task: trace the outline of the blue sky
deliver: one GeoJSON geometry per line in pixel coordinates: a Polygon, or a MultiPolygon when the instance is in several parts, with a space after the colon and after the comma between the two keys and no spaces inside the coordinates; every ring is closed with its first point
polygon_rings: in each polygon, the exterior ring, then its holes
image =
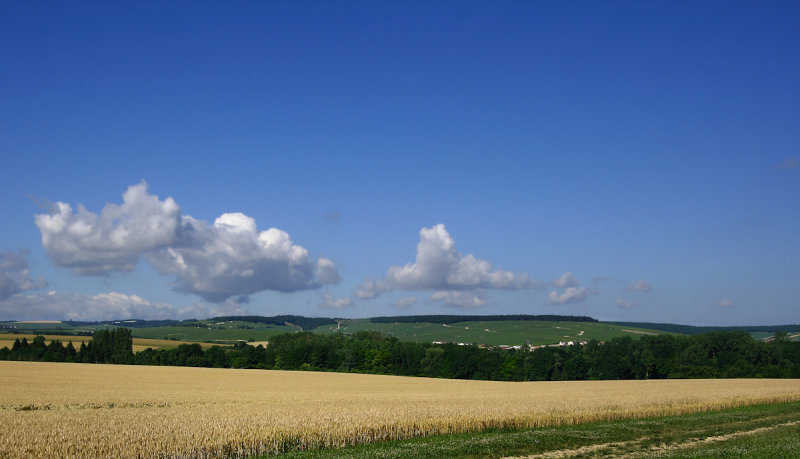
{"type": "Polygon", "coordinates": [[[800,322],[800,7],[798,2],[616,2],[129,2],[5,2],[0,5],[0,147],[4,174],[0,184],[0,319],[184,318],[236,313],[355,317],[412,314],[574,314],[602,319],[724,325],[800,322]]]}

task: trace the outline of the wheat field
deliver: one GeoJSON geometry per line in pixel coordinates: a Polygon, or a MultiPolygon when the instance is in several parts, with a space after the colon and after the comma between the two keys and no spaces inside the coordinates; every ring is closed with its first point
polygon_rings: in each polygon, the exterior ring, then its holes
{"type": "Polygon", "coordinates": [[[249,455],[328,447],[498,427],[529,427],[696,412],[761,402],[800,400],[800,380],[696,380],[516,382],[474,381],[331,373],[26,362],[0,362],[0,457],[245,457],[249,455]]]}

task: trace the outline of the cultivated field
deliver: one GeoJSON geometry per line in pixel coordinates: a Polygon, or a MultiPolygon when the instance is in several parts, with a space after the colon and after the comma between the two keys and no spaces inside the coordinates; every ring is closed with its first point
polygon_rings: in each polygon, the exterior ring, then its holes
{"type": "MultiPolygon", "coordinates": [[[[373,323],[366,319],[341,319],[341,331],[351,333],[362,330],[378,331],[387,335],[396,337],[402,341],[424,342],[441,341],[449,341],[492,345],[522,345],[527,341],[534,345],[544,345],[558,343],[562,341],[588,341],[594,339],[600,341],[607,341],[617,337],[628,336],[635,338],[645,335],[672,334],[665,332],[635,328],[605,323],[525,320],[491,321],[468,321],[446,324],[422,322],[406,323],[373,323]]],[[[337,325],[327,325],[316,328],[314,332],[337,332],[337,325]]]]}
{"type": "Polygon", "coordinates": [[[450,380],[349,374],[167,367],[147,367],[56,363],[0,362],[0,457],[61,457],[78,456],[157,457],[168,456],[223,457],[336,446],[497,427],[518,427],[572,424],[589,421],[688,413],[761,402],[800,400],[800,380],[687,380],[639,381],[506,382],[450,380]]]}
{"type": "MultiPolygon", "coordinates": [[[[341,319],[340,324],[324,325],[311,330],[322,333],[340,332],[351,333],[363,330],[377,331],[404,341],[422,342],[447,341],[493,345],[521,345],[527,341],[534,345],[554,344],[560,341],[586,341],[590,340],[607,341],[617,337],[628,336],[636,338],[649,334],[672,334],[667,332],[606,323],[557,321],[523,320],[491,321],[467,321],[448,324],[423,322],[403,323],[374,323],[367,319],[341,319]]],[[[302,329],[298,326],[239,321],[225,321],[203,320],[192,326],[131,327],[133,335],[138,338],[169,339],[188,341],[223,342],[229,343],[241,340],[263,342],[278,334],[298,332],[302,329]]],[[[80,325],[72,326],[67,323],[36,323],[8,322],[5,326],[12,326],[18,331],[28,329],[43,334],[59,330],[75,332],[82,332],[108,328],[108,325],[80,325]]]]}

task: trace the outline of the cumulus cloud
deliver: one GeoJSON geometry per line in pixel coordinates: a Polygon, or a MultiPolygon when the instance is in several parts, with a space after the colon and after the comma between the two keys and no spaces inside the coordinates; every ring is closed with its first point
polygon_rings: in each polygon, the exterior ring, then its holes
{"type": "Polygon", "coordinates": [[[242,312],[246,312],[236,305],[234,310],[230,304],[219,309],[211,308],[202,303],[179,309],[168,304],[149,301],[137,295],[130,295],[113,292],[90,295],[52,291],[47,293],[28,295],[17,295],[4,302],[0,302],[0,317],[9,320],[88,320],[161,319],[192,318],[203,318],[223,312],[229,313],[237,309],[242,312]]]}
{"type": "Polygon", "coordinates": [[[304,247],[294,244],[288,233],[275,228],[259,231],[254,219],[242,213],[224,213],[211,224],[182,214],[179,207],[171,197],[162,201],[156,196],[148,194],[146,182],[129,187],[123,195],[123,205],[107,204],[98,216],[79,205],[76,213],[68,204],[57,202],[50,214],[36,215],[36,223],[42,234],[42,241],[48,255],[56,265],[71,268],[78,274],[104,274],[114,271],[131,271],[143,255],[161,273],[175,276],[175,290],[195,294],[210,302],[221,303],[231,298],[267,290],[286,292],[317,288],[341,280],[335,264],[326,258],[313,259],[304,247]]]}
{"type": "Polygon", "coordinates": [[[413,305],[417,303],[417,298],[415,295],[410,297],[406,297],[395,300],[391,305],[397,309],[404,309],[408,308],[413,305]]]}
{"type": "Polygon", "coordinates": [[[559,288],[576,287],[580,284],[571,272],[566,272],[556,279],[552,281],[552,285],[559,288]]]}
{"type": "Polygon", "coordinates": [[[637,306],[635,302],[624,299],[620,297],[616,299],[616,305],[621,308],[633,308],[637,306]]]}
{"type": "Polygon", "coordinates": [[[430,299],[434,301],[441,302],[447,306],[468,309],[480,307],[486,305],[485,296],[485,292],[482,290],[469,291],[457,290],[445,290],[443,291],[437,291],[431,294],[430,299]]]}
{"type": "Polygon", "coordinates": [[[733,306],[733,302],[727,298],[723,298],[713,304],[716,306],[724,308],[729,308],[733,306]]]}
{"type": "Polygon", "coordinates": [[[548,296],[548,303],[554,305],[577,303],[584,301],[588,296],[590,292],[585,287],[568,287],[560,294],[556,291],[551,291],[548,296]]]}
{"type": "Polygon", "coordinates": [[[128,188],[123,195],[123,203],[119,205],[110,203],[106,204],[99,215],[89,211],[80,204],[75,212],[68,203],[58,202],[52,205],[49,214],[35,215],[35,222],[41,233],[43,246],[56,266],[71,268],[75,274],[105,274],[115,271],[132,271],[142,253],[168,246],[177,239],[181,218],[180,208],[171,197],[162,201],[156,196],[148,194],[147,184],[142,182],[128,188]]]}
{"type": "Polygon", "coordinates": [[[323,302],[318,305],[321,307],[333,309],[345,309],[352,306],[353,302],[352,298],[348,297],[342,298],[336,298],[329,292],[323,292],[322,294],[323,302]]]}
{"type": "Polygon", "coordinates": [[[293,243],[288,233],[275,228],[258,232],[255,220],[241,213],[225,213],[211,224],[184,216],[180,243],[151,253],[148,257],[149,262],[162,273],[176,275],[176,290],[196,294],[210,302],[221,302],[230,297],[250,294],[265,290],[288,292],[317,288],[323,283],[335,283],[340,278],[332,261],[325,258],[313,260],[305,248],[293,243]]]}
{"type": "Polygon", "coordinates": [[[381,293],[389,291],[394,288],[386,279],[380,279],[370,278],[364,280],[361,284],[356,287],[353,292],[354,296],[360,299],[370,299],[375,297],[381,293]]]}
{"type": "Polygon", "coordinates": [[[651,285],[647,282],[643,280],[636,280],[627,286],[626,290],[633,292],[643,292],[648,293],[652,291],[651,285]]]}
{"type": "Polygon", "coordinates": [[[322,257],[317,259],[316,276],[321,282],[331,284],[338,283],[341,279],[335,264],[332,260],[322,257]]]}
{"type": "Polygon", "coordinates": [[[30,290],[47,287],[47,281],[43,278],[33,279],[30,274],[26,257],[24,252],[15,253],[11,252],[0,251],[0,302],[18,293],[30,290]]]}
{"type": "Polygon", "coordinates": [[[474,291],[478,289],[501,289],[512,290],[532,288],[541,285],[539,281],[531,280],[527,274],[500,270],[494,270],[490,262],[477,258],[471,254],[463,255],[457,250],[453,239],[441,223],[429,228],[421,228],[415,263],[398,266],[393,266],[389,268],[385,277],[365,279],[354,291],[354,296],[363,299],[372,298],[384,292],[392,290],[403,290],[474,291]]]}

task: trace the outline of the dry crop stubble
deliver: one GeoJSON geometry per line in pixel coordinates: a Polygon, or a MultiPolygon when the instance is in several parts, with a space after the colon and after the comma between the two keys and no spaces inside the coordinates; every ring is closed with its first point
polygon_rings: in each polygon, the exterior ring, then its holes
{"type": "Polygon", "coordinates": [[[800,400],[800,380],[685,380],[526,382],[473,381],[330,373],[22,362],[0,362],[0,418],[4,427],[0,432],[0,456],[18,457],[91,456],[148,457],[180,456],[225,457],[345,445],[498,427],[529,427],[698,412],[760,402],[800,400]]]}

